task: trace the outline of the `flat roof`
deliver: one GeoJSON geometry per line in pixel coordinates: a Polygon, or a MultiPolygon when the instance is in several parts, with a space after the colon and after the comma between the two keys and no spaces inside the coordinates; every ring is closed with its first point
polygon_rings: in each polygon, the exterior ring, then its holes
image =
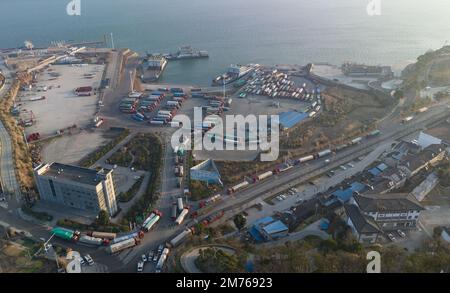
{"type": "Polygon", "coordinates": [[[53,163],[41,166],[39,169],[46,168],[40,175],[43,176],[53,177],[56,179],[62,179],[66,180],[75,181],[79,183],[84,184],[96,186],[103,180],[105,175],[113,171],[108,169],[102,169],[99,171],[92,169],[86,168],[70,165],[58,163],[53,163]]]}
{"type": "Polygon", "coordinates": [[[287,111],[289,112],[284,112],[279,114],[279,121],[281,125],[285,128],[290,128],[294,126],[302,121],[308,117],[307,113],[298,112],[294,111],[287,111]]]}

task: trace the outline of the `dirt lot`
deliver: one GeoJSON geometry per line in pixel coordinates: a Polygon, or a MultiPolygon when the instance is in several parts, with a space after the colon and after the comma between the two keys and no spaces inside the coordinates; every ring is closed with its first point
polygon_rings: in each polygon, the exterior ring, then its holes
{"type": "Polygon", "coordinates": [[[76,96],[74,91],[77,87],[88,86],[95,88],[99,87],[101,79],[104,69],[104,65],[86,65],[82,66],[60,65],[56,65],[49,68],[38,77],[37,87],[47,86],[48,90],[39,92],[35,89],[31,91],[21,92],[19,97],[18,104],[20,104],[21,116],[22,120],[28,120],[33,116],[36,121],[35,125],[26,128],[26,134],[38,132],[42,135],[52,135],[58,130],[75,125],[83,127],[91,123],[98,106],[98,101],[96,95],[81,97],[76,96]],[[44,100],[31,101],[29,99],[45,96],[44,100]],[[85,74],[92,74],[92,77],[86,77],[85,74]]]}
{"type": "Polygon", "coordinates": [[[448,60],[443,60],[436,63],[431,67],[428,78],[429,78],[430,84],[434,87],[438,87],[449,86],[450,84],[450,59],[446,59],[448,60]]]}
{"type": "Polygon", "coordinates": [[[100,146],[105,144],[111,140],[110,134],[106,131],[97,130],[95,131],[86,131],[86,130],[73,135],[67,135],[53,139],[43,145],[41,153],[43,162],[57,162],[69,164],[74,164],[80,161],[84,157],[95,150],[100,146]]]}
{"type": "Polygon", "coordinates": [[[327,89],[322,95],[324,102],[324,111],[315,121],[309,121],[285,134],[284,139],[282,137],[282,148],[287,149],[294,150],[299,153],[307,151],[317,150],[332,144],[338,144],[344,142],[346,139],[357,136],[374,126],[374,122],[388,113],[395,101],[389,98],[374,96],[362,91],[354,91],[341,87],[333,87],[327,89]]]}

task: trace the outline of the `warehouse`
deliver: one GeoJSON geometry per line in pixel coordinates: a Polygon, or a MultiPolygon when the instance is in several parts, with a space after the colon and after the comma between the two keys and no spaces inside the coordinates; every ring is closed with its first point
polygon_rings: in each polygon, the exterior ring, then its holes
{"type": "Polygon", "coordinates": [[[263,242],[277,239],[288,236],[288,227],[280,220],[275,219],[272,217],[266,217],[256,221],[253,225],[249,232],[250,234],[256,242],[263,242]]]}

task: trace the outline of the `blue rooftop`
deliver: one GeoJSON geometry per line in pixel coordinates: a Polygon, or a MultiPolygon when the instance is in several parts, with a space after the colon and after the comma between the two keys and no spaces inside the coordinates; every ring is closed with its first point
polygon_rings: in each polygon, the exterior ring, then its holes
{"type": "Polygon", "coordinates": [[[260,233],[254,225],[250,230],[249,232],[251,236],[255,239],[256,242],[263,242],[264,240],[264,239],[260,233]]]}
{"type": "Polygon", "coordinates": [[[274,222],[273,222],[262,228],[267,234],[274,234],[289,230],[288,229],[288,228],[284,223],[279,220],[274,222]]]}
{"type": "Polygon", "coordinates": [[[282,127],[286,128],[290,128],[294,126],[304,120],[308,117],[307,113],[292,111],[287,111],[289,112],[284,112],[279,114],[279,121],[282,127]]]}
{"type": "Polygon", "coordinates": [[[374,176],[379,176],[377,175],[381,174],[381,171],[377,168],[373,168],[367,171],[374,176]]]}
{"type": "Polygon", "coordinates": [[[350,188],[348,188],[344,190],[339,190],[334,192],[332,195],[338,198],[338,200],[342,202],[346,202],[351,198],[353,194],[353,190],[350,188]]]}
{"type": "Polygon", "coordinates": [[[381,171],[383,171],[387,169],[388,167],[386,164],[382,163],[378,165],[377,168],[378,169],[381,171]]]}
{"type": "Polygon", "coordinates": [[[363,184],[359,182],[354,182],[352,183],[350,188],[355,192],[360,192],[366,188],[367,187],[363,184]]]}
{"type": "Polygon", "coordinates": [[[260,226],[258,225],[264,224],[262,225],[267,224],[272,222],[275,220],[271,217],[264,217],[266,218],[257,219],[259,220],[255,221],[253,225],[256,226],[260,226]]]}

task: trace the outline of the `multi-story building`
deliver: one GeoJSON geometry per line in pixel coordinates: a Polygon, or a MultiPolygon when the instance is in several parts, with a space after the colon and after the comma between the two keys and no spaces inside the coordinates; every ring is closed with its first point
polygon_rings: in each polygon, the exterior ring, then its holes
{"type": "Polygon", "coordinates": [[[98,212],[105,209],[110,215],[115,215],[118,209],[117,207],[115,189],[113,181],[113,171],[108,169],[100,169],[99,171],[91,169],[57,163],[43,164],[35,168],[34,172],[41,200],[55,203],[78,209],[94,212],[98,212]]]}
{"type": "Polygon", "coordinates": [[[416,227],[418,222],[421,211],[425,209],[412,194],[371,194],[361,195],[357,194],[353,196],[352,203],[358,207],[362,214],[372,218],[382,231],[394,231],[398,229],[412,229],[416,227]]]}

